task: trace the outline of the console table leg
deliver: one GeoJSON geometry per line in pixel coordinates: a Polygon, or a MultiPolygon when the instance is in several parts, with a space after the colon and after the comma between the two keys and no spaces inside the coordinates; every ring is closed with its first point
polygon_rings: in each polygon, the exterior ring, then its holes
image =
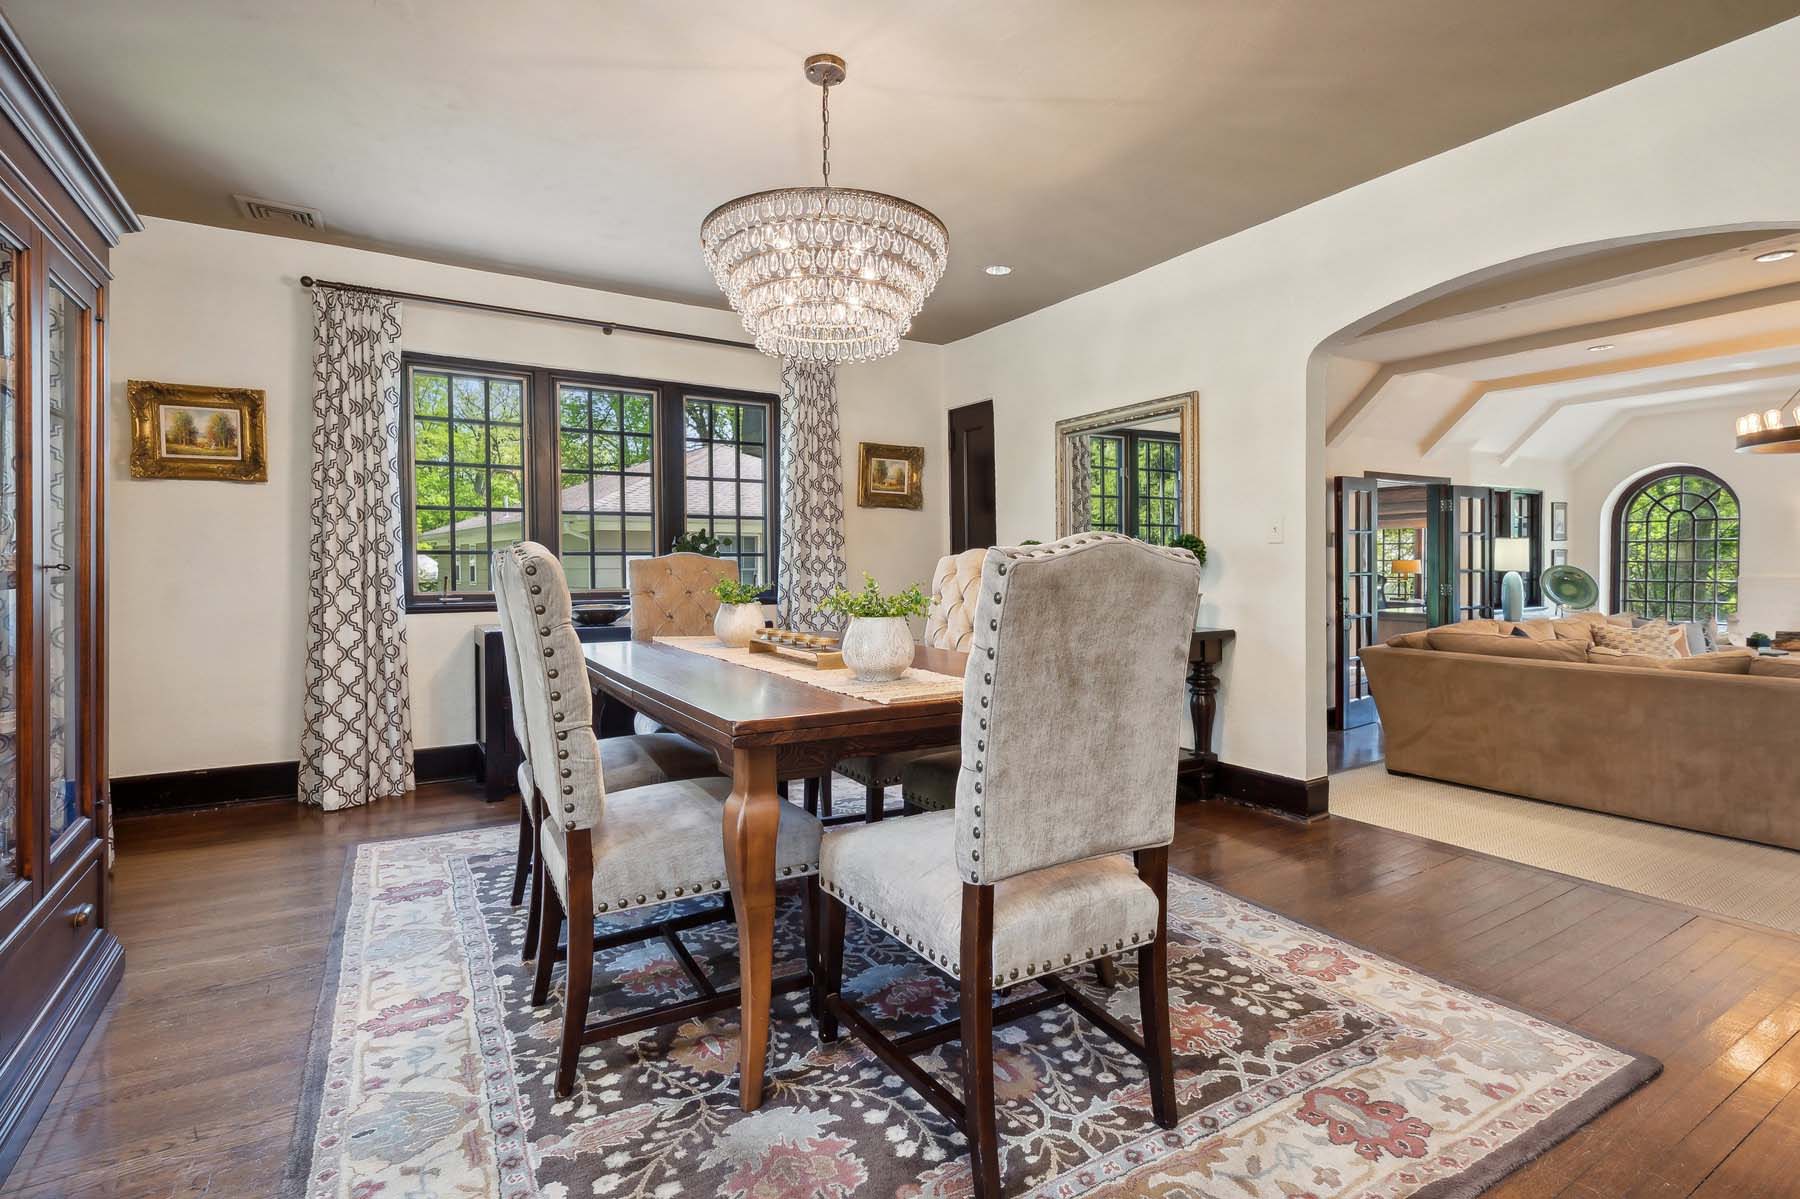
{"type": "Polygon", "coordinates": [[[1199,777],[1200,796],[1203,800],[1211,797],[1217,768],[1217,756],[1212,749],[1212,736],[1217,704],[1218,679],[1211,661],[1204,655],[1190,662],[1189,679],[1190,717],[1194,738],[1194,754],[1200,762],[1199,777]]]}

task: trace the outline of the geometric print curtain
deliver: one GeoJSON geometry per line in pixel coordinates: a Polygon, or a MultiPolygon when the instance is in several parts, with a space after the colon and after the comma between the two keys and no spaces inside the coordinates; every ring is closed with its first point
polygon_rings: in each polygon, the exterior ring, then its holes
{"type": "Polygon", "coordinates": [[[299,778],[300,799],[330,811],[409,791],[414,784],[406,635],[403,619],[403,512],[400,483],[401,313],[399,301],[387,297],[318,286],[311,289],[315,307],[315,338],[308,606],[299,778]]]}
{"type": "Polygon", "coordinates": [[[781,372],[783,394],[780,412],[781,434],[780,622],[784,628],[825,632],[836,625],[819,607],[822,600],[844,582],[846,569],[840,424],[833,366],[783,358],[781,372]]]}

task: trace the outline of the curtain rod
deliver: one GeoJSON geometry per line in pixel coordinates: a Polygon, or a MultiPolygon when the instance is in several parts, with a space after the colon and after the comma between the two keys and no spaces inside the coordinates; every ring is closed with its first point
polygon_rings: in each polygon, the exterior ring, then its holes
{"type": "Polygon", "coordinates": [[[344,282],[319,279],[306,275],[300,278],[301,286],[308,288],[316,287],[383,296],[395,299],[594,327],[609,336],[616,332],[621,332],[668,338],[741,349],[756,350],[756,346],[749,342],[544,311],[518,308],[475,301],[400,291],[344,282]]]}

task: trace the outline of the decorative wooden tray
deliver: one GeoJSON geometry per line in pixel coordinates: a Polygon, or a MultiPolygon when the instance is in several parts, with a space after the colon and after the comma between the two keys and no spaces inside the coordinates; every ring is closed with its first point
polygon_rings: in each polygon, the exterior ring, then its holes
{"type": "Polygon", "coordinates": [[[748,643],[748,650],[753,653],[772,653],[822,669],[842,668],[843,664],[840,640],[833,637],[779,629],[764,629],[757,632],[748,643]]]}

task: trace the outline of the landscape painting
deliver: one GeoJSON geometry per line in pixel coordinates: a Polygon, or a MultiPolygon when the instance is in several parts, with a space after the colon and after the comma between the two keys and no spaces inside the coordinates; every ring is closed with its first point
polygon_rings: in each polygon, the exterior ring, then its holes
{"type": "Polygon", "coordinates": [[[922,471],[924,451],[922,447],[871,443],[859,443],[858,506],[866,507],[917,509],[923,505],[922,471]]]}
{"type": "Polygon", "coordinates": [[[131,477],[142,479],[173,479],[266,482],[268,477],[265,425],[265,393],[260,390],[131,380],[126,388],[131,417],[131,477]]]}

